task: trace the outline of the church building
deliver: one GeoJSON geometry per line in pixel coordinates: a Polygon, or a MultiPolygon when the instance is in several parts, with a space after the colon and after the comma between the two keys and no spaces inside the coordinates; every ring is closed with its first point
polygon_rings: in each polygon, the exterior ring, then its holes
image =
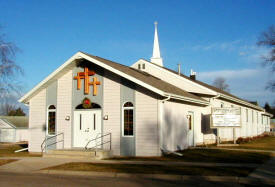
{"type": "Polygon", "coordinates": [[[164,67],[160,52],[157,27],[157,23],[155,23],[153,54],[150,61],[140,59],[130,67],[93,55],[83,52],[78,52],[22,97],[19,101],[29,106],[29,152],[42,152],[48,149],[80,149],[93,148],[111,150],[113,155],[134,156],[156,156],[161,155],[162,151],[173,151],[185,149],[191,146],[213,143],[220,141],[231,141],[239,137],[245,137],[256,136],[269,130],[270,116],[262,107],[239,98],[229,93],[197,80],[195,71],[191,73],[190,77],[164,67]],[[213,128],[211,115],[215,107],[224,108],[238,108],[240,112],[240,126],[234,128],[230,127],[213,128]]]}

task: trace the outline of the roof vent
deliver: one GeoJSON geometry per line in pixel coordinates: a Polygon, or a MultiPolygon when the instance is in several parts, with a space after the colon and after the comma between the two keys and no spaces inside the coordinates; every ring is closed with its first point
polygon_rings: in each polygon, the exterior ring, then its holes
{"type": "Polygon", "coordinates": [[[196,72],[194,72],[191,68],[190,77],[192,80],[196,80],[196,72]]]}
{"type": "Polygon", "coordinates": [[[181,64],[178,64],[178,75],[181,75],[181,64]]]}

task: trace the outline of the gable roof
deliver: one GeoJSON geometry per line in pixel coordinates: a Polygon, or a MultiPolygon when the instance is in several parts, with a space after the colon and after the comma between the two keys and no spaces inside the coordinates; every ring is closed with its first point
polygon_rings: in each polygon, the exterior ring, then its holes
{"type": "Polygon", "coordinates": [[[202,101],[202,102],[206,101],[201,98],[193,94],[191,94],[177,87],[162,80],[147,73],[128,66],[123,65],[106,59],[96,56],[91,55],[86,53],[83,53],[102,62],[116,69],[118,69],[123,72],[135,78],[156,88],[165,92],[166,93],[168,93],[193,99],[202,101]]]}
{"type": "Polygon", "coordinates": [[[46,87],[47,83],[54,79],[58,78],[57,74],[74,62],[76,59],[83,58],[108,70],[131,81],[152,91],[160,95],[189,102],[192,102],[205,105],[208,105],[208,101],[205,100],[197,96],[187,92],[181,89],[153,76],[149,74],[127,66],[96,56],[82,52],[78,52],[74,55],[67,61],[47,77],[31,90],[21,98],[20,98],[19,102],[27,103],[30,98],[37,92],[42,88],[46,87]]]}
{"type": "Polygon", "coordinates": [[[7,124],[15,128],[28,128],[28,116],[0,116],[0,119],[7,124]]]}
{"type": "MultiPolygon", "coordinates": [[[[239,102],[240,103],[256,109],[259,110],[263,111],[265,110],[261,107],[255,104],[240,98],[225,91],[211,85],[205,83],[196,79],[195,80],[190,78],[190,77],[185,75],[181,73],[180,72],[180,76],[188,80],[205,87],[218,93],[220,97],[231,100],[231,99],[235,99],[235,102],[239,102]]],[[[155,64],[143,59],[145,61],[148,63],[149,63],[161,68],[161,69],[166,70],[177,75],[179,75],[178,72],[175,71],[165,67],[160,66],[156,64],[155,64]]]]}

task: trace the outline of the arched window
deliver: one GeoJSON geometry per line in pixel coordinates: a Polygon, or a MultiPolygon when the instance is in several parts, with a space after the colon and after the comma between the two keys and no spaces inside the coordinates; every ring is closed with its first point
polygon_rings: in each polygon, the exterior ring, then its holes
{"type": "Polygon", "coordinates": [[[48,113],[47,128],[47,134],[50,135],[55,135],[56,133],[56,107],[54,105],[50,105],[48,108],[48,113]]]}
{"type": "Polygon", "coordinates": [[[126,102],[123,106],[123,136],[134,136],[134,105],[130,102],[126,102]]]}

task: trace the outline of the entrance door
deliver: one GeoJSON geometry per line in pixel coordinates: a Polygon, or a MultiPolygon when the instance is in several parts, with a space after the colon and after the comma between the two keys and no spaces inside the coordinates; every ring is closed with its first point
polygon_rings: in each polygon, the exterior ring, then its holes
{"type": "Polygon", "coordinates": [[[188,146],[194,146],[194,113],[192,112],[188,112],[188,118],[189,116],[188,123],[188,146]]]}
{"type": "Polygon", "coordinates": [[[121,142],[120,151],[120,152],[122,156],[135,156],[135,129],[134,110],[134,106],[131,102],[127,102],[123,105],[122,120],[122,130],[121,139],[120,144],[121,142]]]}
{"type": "MultiPolygon", "coordinates": [[[[101,121],[101,110],[80,110],[78,111],[74,111],[74,147],[85,147],[89,140],[91,140],[97,137],[101,134],[102,130],[101,121]]],[[[96,145],[96,141],[92,141],[89,145],[88,147],[93,147],[96,145]]]]}

